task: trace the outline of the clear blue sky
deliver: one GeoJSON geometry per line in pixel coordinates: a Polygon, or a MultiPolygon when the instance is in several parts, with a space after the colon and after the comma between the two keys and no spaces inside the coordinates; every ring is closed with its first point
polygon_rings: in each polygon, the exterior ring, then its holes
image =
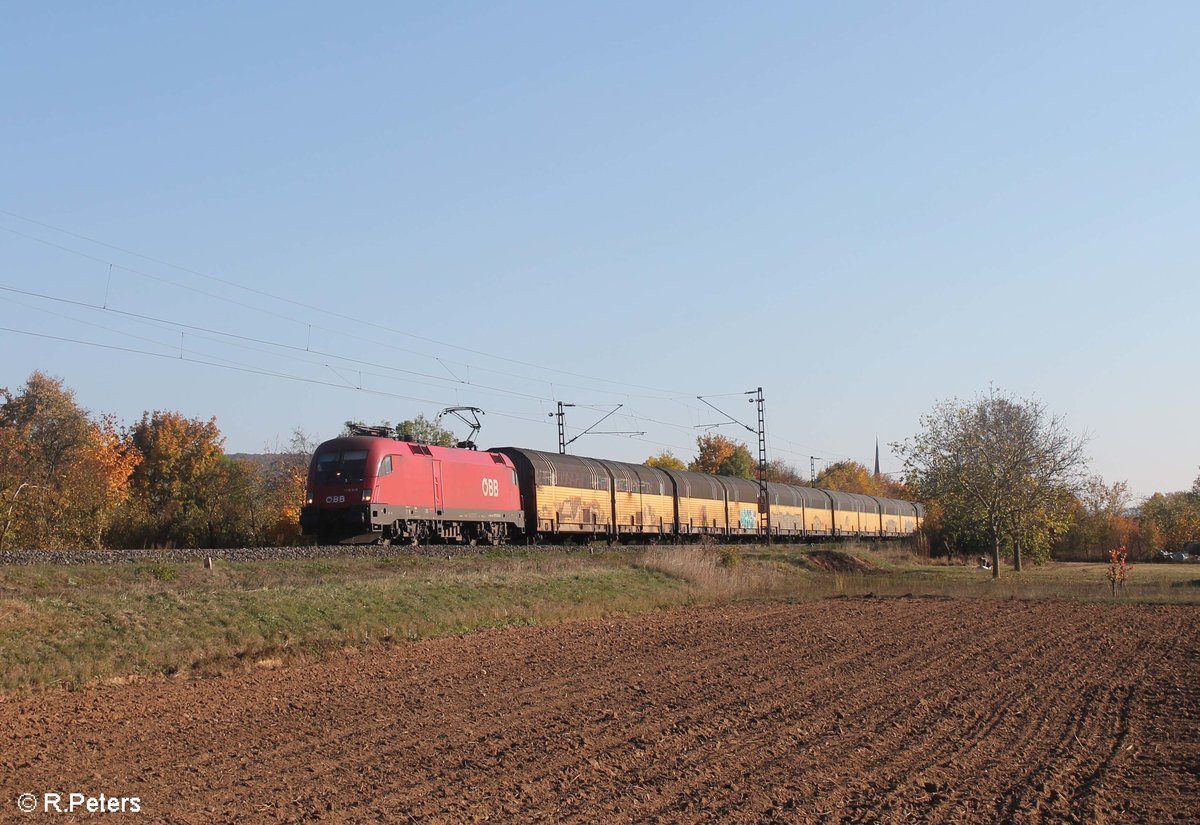
{"type": "MultiPolygon", "coordinates": [[[[886,445],[911,435],[935,400],[1000,387],[1042,401],[1090,436],[1094,470],[1141,493],[1189,487],[1200,465],[1200,382],[1198,376],[1200,173],[1200,5],[1192,3],[767,3],[239,4],[6,3],[0,40],[0,285],[102,306],[99,310],[0,291],[0,326],[176,356],[165,359],[0,331],[0,386],[18,387],[35,368],[63,377],[86,407],[132,420],[149,408],[217,418],[231,451],[257,451],[296,428],[331,437],[346,418],[399,420],[455,402],[488,409],[481,441],[555,449],[550,400],[627,406],[601,429],[645,430],[643,439],[587,435],[571,450],[636,461],[668,444],[687,459],[699,425],[717,420],[693,396],[765,387],[772,452],[808,470],[808,455],[869,461],[878,436],[885,470],[900,469],[886,445]],[[195,363],[218,363],[309,379],[309,383],[195,363]],[[237,340],[176,323],[273,342],[237,340]]],[[[582,407],[568,417],[573,434],[602,413],[582,407]]],[[[750,422],[752,407],[733,397],[714,402],[750,422]]]]}

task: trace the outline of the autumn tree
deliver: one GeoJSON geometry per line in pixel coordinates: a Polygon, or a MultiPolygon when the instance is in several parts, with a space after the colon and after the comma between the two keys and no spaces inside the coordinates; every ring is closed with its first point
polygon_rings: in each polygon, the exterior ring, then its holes
{"type": "Polygon", "coordinates": [[[809,482],[791,465],[782,459],[774,459],[767,462],[766,479],[769,482],[806,486],[809,482]]]}
{"type": "Polygon", "coordinates": [[[1072,526],[1076,512],[1075,505],[1077,500],[1068,488],[1061,486],[1051,486],[1039,494],[1031,495],[1022,507],[1015,509],[1009,514],[1005,550],[1013,556],[1014,569],[1020,572],[1025,557],[1031,558],[1035,564],[1042,564],[1050,558],[1051,547],[1058,538],[1065,535],[1072,526]]]}
{"type": "Polygon", "coordinates": [[[751,479],[757,477],[757,463],[746,445],[728,438],[722,435],[713,433],[697,437],[697,457],[687,466],[691,471],[751,479]]]}
{"type": "Polygon", "coordinates": [[[828,464],[818,475],[815,486],[824,489],[868,495],[884,495],[882,485],[863,464],[849,459],[828,464]]]}
{"type": "Polygon", "coordinates": [[[268,452],[268,458],[260,469],[260,481],[263,497],[268,504],[270,518],[265,527],[265,542],[274,545],[294,545],[302,542],[299,524],[299,516],[306,488],[308,466],[316,446],[303,430],[297,428],[293,432],[288,446],[282,451],[268,452]]]}
{"type": "MultiPolygon", "coordinates": [[[[20,533],[25,513],[25,508],[22,496],[32,485],[32,471],[29,465],[25,442],[20,431],[13,426],[0,426],[0,509],[0,552],[6,547],[10,537],[20,533]]],[[[38,489],[35,484],[31,494],[38,489]]]]}
{"type": "Polygon", "coordinates": [[[1200,541],[1200,478],[1191,491],[1175,492],[1165,494],[1156,493],[1141,505],[1140,522],[1153,548],[1170,552],[1180,552],[1191,542],[1200,541]]]}
{"type": "Polygon", "coordinates": [[[223,464],[223,440],[215,420],[188,419],[176,412],[155,411],[143,414],[142,420],[131,429],[131,440],[143,459],[132,475],[130,517],[125,526],[127,540],[136,540],[142,544],[171,544],[195,546],[215,533],[213,520],[220,499],[225,493],[222,485],[229,481],[229,467],[223,464]]]}
{"type": "Polygon", "coordinates": [[[128,478],[138,459],[109,417],[95,421],[76,403],[74,395],[60,380],[35,371],[20,392],[0,391],[0,530],[0,547],[15,545],[36,548],[99,546],[116,510],[126,498],[128,478]]]}
{"type": "Polygon", "coordinates": [[[1099,476],[1091,476],[1084,481],[1074,499],[1072,527],[1059,540],[1054,549],[1054,557],[1100,561],[1107,557],[1107,551],[1113,547],[1134,545],[1137,526],[1127,514],[1131,501],[1126,482],[1120,481],[1108,484],[1099,476]]]}
{"type": "Polygon", "coordinates": [[[746,445],[738,443],[732,454],[719,466],[717,474],[746,479],[758,479],[758,463],[751,453],[746,445]]]}
{"type": "Polygon", "coordinates": [[[716,474],[722,463],[729,459],[736,447],[736,442],[719,434],[712,433],[699,436],[697,440],[697,456],[688,466],[689,470],[703,473],[716,474]]]}
{"type": "Polygon", "coordinates": [[[643,462],[645,466],[671,470],[686,470],[687,466],[682,460],[677,457],[669,450],[664,450],[656,455],[649,457],[643,462]]]}
{"type": "Polygon", "coordinates": [[[146,413],[139,424],[125,430],[110,416],[93,417],[76,403],[74,394],[58,379],[34,372],[19,391],[0,390],[0,549],[16,546],[39,549],[163,544],[210,545],[295,543],[298,539],[298,513],[303,501],[308,463],[314,445],[297,430],[288,449],[261,456],[225,457],[215,421],[189,420],[176,413],[146,413]]]}
{"type": "Polygon", "coordinates": [[[269,518],[269,507],[260,494],[259,465],[248,458],[228,456],[223,453],[193,481],[195,494],[189,502],[191,517],[186,525],[186,537],[181,540],[193,545],[212,547],[265,544],[262,534],[265,521],[269,518]]]}
{"type": "Polygon", "coordinates": [[[0,427],[11,428],[19,432],[28,443],[33,458],[43,474],[43,480],[57,476],[71,458],[73,453],[87,441],[90,425],[87,412],[76,403],[74,393],[65,387],[61,379],[51,377],[39,372],[33,372],[21,392],[15,395],[6,389],[0,392],[4,402],[0,409],[0,427]]]}
{"type": "Polygon", "coordinates": [[[71,500],[80,512],[79,532],[81,539],[86,530],[87,544],[96,549],[104,546],[108,533],[119,516],[120,509],[130,500],[132,474],[141,461],[141,455],[128,436],[119,430],[115,418],[105,416],[93,424],[87,443],[80,451],[80,468],[70,476],[71,500]]]}
{"type": "Polygon", "coordinates": [[[922,432],[898,445],[909,479],[921,496],[939,501],[948,517],[960,523],[972,524],[986,534],[993,558],[993,576],[998,576],[1002,547],[1011,548],[1015,568],[1020,571],[1022,548],[1041,546],[1043,537],[1062,529],[1069,496],[1078,486],[1085,465],[1084,440],[1073,436],[1059,417],[1051,415],[1040,401],[1019,399],[993,390],[968,402],[956,400],[941,402],[921,420],[922,432]]]}
{"type": "Polygon", "coordinates": [[[74,393],[65,388],[62,380],[34,371],[18,394],[4,389],[0,409],[0,429],[6,430],[4,463],[8,471],[5,523],[0,530],[0,538],[15,539],[18,544],[30,547],[56,547],[61,538],[65,510],[69,505],[59,494],[71,469],[70,462],[88,442],[90,425],[86,412],[75,402],[74,393]]]}

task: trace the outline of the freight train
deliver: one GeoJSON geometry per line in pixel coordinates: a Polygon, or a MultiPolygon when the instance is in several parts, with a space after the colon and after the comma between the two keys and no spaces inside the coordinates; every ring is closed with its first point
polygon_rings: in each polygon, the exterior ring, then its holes
{"type": "MultiPolygon", "coordinates": [[[[356,435],[325,441],[315,451],[308,474],[305,504],[299,514],[302,531],[324,543],[454,543],[477,544],[584,542],[594,540],[630,542],[685,541],[707,536],[720,541],[761,541],[767,537],[767,521],[760,507],[760,488],[756,481],[511,447],[481,451],[421,444],[386,436],[356,435]]],[[[924,509],[919,503],[769,482],[770,536],[777,540],[818,540],[855,537],[888,539],[912,535],[924,521],[924,509]]]]}

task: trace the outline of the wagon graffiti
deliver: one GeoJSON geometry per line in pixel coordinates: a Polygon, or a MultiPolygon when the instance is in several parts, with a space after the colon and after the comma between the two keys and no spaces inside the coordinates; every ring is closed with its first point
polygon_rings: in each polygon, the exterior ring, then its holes
{"type": "Polygon", "coordinates": [[[591,524],[600,521],[599,517],[601,514],[597,512],[592,502],[584,503],[581,497],[570,497],[560,501],[557,516],[559,522],[566,523],[591,524]]]}

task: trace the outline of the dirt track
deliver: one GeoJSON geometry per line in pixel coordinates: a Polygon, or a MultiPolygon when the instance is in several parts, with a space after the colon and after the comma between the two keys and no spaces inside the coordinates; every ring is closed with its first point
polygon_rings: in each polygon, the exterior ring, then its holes
{"type": "Polygon", "coordinates": [[[68,817],[16,812],[18,793],[53,791],[139,796],[144,810],[129,821],[381,821],[440,819],[635,821],[1195,821],[1200,798],[1200,609],[1042,603],[867,599],[696,609],[630,619],[489,632],[361,654],[342,652],[321,662],[206,681],[160,681],[0,702],[0,821],[65,821],[68,817]]]}

